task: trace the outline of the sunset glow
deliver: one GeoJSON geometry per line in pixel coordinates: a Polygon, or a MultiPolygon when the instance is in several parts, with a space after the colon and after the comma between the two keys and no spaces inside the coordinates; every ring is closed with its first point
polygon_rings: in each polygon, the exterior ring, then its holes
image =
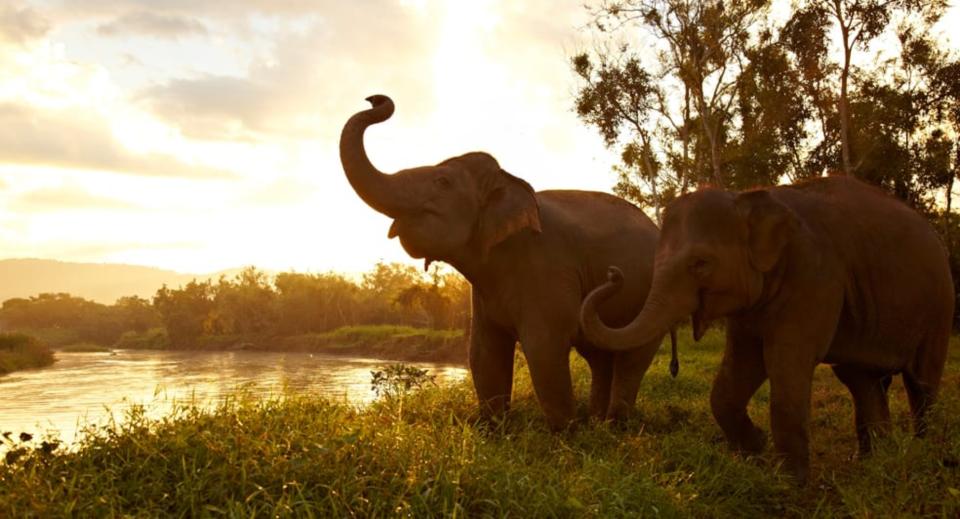
{"type": "MultiPolygon", "coordinates": [[[[583,28],[588,16],[578,3],[481,1],[380,1],[359,6],[351,2],[235,2],[226,7],[216,2],[62,1],[13,2],[0,10],[0,210],[0,257],[36,257],[89,262],[123,262],[202,272],[249,264],[271,269],[362,271],[377,260],[407,260],[398,243],[386,239],[388,219],[366,208],[347,186],[339,164],[335,145],[344,120],[365,106],[364,97],[378,92],[390,94],[399,106],[393,120],[368,132],[368,150],[383,171],[435,162],[470,150],[485,150],[497,157],[505,169],[528,180],[536,189],[561,188],[608,190],[615,179],[609,169],[616,157],[571,111],[576,83],[568,63],[571,54],[592,44],[583,28]]],[[[958,19],[955,7],[941,24],[948,28],[958,19]]]]}
{"type": "Polygon", "coordinates": [[[4,31],[0,59],[0,257],[36,257],[75,261],[136,263],[201,273],[250,263],[267,269],[362,271],[379,259],[407,260],[397,242],[386,240],[388,221],[362,204],[350,191],[340,168],[335,145],[344,120],[365,106],[364,97],[380,91],[394,97],[398,112],[388,124],[370,130],[367,141],[372,159],[385,171],[434,162],[466,151],[483,150],[496,155],[504,167],[540,188],[609,189],[613,157],[572,112],[573,78],[566,60],[580,46],[585,13],[576,3],[559,10],[551,3],[463,2],[382,2],[362,9],[349,3],[292,2],[279,6],[253,1],[227,7],[211,4],[69,1],[16,3],[0,8],[4,31]]]}

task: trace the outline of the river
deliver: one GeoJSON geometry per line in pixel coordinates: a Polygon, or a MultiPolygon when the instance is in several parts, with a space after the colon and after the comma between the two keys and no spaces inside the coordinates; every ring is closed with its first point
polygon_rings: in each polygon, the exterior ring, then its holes
{"type": "MultiPolygon", "coordinates": [[[[194,401],[202,405],[211,405],[240,387],[266,397],[282,393],[285,389],[311,391],[328,397],[362,405],[375,398],[371,385],[371,372],[391,362],[371,359],[337,357],[311,353],[231,351],[203,352],[140,350],[117,350],[113,352],[83,353],[55,353],[57,362],[46,368],[16,372],[0,377],[0,432],[28,432],[32,434],[54,433],[67,445],[73,444],[84,424],[103,424],[111,418],[120,419],[127,408],[135,404],[144,406],[150,416],[159,416],[170,410],[175,402],[194,401]]],[[[466,370],[462,367],[416,363],[418,367],[427,368],[439,383],[465,378],[466,370]]]]}

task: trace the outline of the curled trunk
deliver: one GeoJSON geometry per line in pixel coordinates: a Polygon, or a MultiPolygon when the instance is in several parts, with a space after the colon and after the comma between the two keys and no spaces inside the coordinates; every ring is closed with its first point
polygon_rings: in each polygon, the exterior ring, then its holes
{"type": "Polygon", "coordinates": [[[375,210],[388,216],[394,217],[401,211],[402,205],[396,179],[380,171],[373,166],[366,154],[363,139],[366,128],[373,124],[382,122],[390,118],[394,111],[394,104],[389,97],[382,95],[375,95],[365,99],[373,105],[369,109],[356,113],[347,121],[342,130],[339,147],[341,163],[350,185],[365,203],[375,210]]]}
{"type": "Polygon", "coordinates": [[[603,323],[598,312],[598,306],[621,290],[623,283],[623,274],[617,267],[610,267],[608,282],[595,289],[585,299],[581,307],[581,326],[586,337],[591,343],[600,348],[611,351],[621,351],[630,350],[660,339],[682,318],[691,311],[683,303],[682,298],[674,297],[667,288],[666,277],[662,272],[654,276],[653,285],[642,310],[627,326],[620,328],[612,328],[603,323]]]}

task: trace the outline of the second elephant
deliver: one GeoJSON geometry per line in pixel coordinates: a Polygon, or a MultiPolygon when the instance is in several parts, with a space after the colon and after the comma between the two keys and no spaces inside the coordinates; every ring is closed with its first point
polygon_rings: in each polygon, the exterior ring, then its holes
{"type": "Polygon", "coordinates": [[[954,307],[953,285],[945,250],[931,224],[904,204],[876,188],[850,178],[828,177],[793,185],[735,193],[708,188],[680,197],[666,208],[656,256],[653,286],[643,309],[630,325],[619,329],[607,327],[596,312],[599,304],[619,291],[624,277],[614,270],[609,282],[587,296],[580,317],[588,339],[599,346],[619,352],[657,336],[686,315],[692,315],[694,337],[699,340],[710,321],[726,317],[726,348],[711,394],[712,412],[733,448],[754,453],[763,448],[764,436],[747,415],[747,403],[766,378],[770,380],[770,419],[774,444],[797,476],[804,480],[808,473],[811,384],[815,365],[826,362],[854,396],[856,430],[862,453],[870,450],[871,433],[890,427],[887,391],[892,376],[902,373],[918,435],[924,432],[926,412],[936,397],[945,361],[954,307]]]}

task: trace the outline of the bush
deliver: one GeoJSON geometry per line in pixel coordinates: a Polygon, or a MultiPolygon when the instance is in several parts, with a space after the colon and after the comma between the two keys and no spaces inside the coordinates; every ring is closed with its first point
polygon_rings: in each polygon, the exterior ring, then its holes
{"type": "Polygon", "coordinates": [[[170,345],[169,338],[164,328],[153,328],[143,332],[128,331],[122,334],[120,338],[112,347],[122,349],[168,349],[170,345]]]}
{"type": "Polygon", "coordinates": [[[17,333],[0,333],[0,375],[23,369],[37,368],[49,365],[54,362],[54,358],[49,348],[38,340],[28,335],[17,333]]]}

